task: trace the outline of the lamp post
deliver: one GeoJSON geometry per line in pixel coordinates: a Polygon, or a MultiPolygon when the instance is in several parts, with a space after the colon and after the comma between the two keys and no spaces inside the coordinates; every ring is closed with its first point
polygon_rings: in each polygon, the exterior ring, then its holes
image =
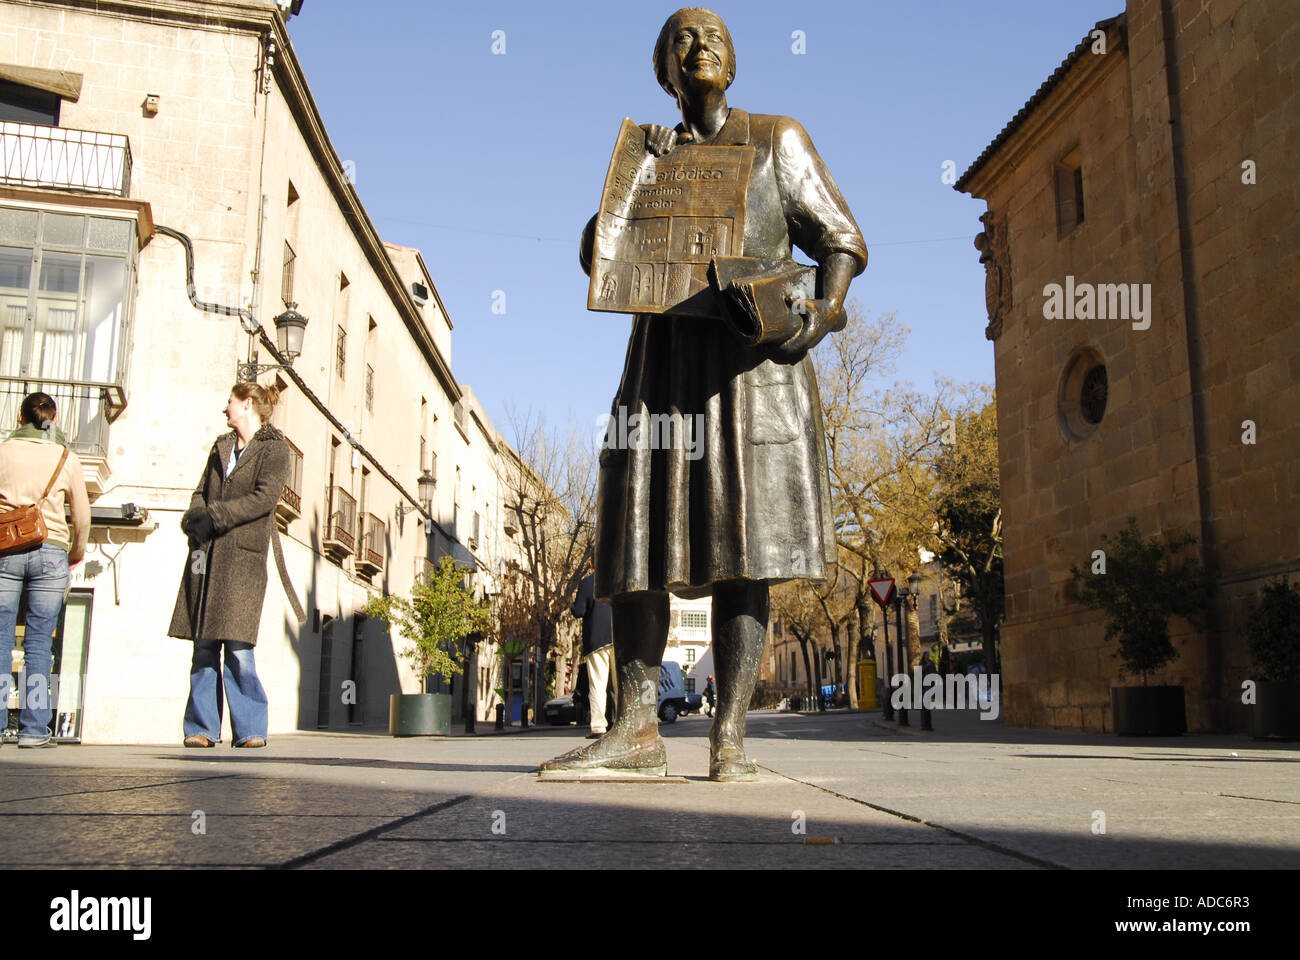
{"type": "MultiPolygon", "coordinates": [[[[909,604],[914,609],[919,609],[920,590],[924,580],[918,572],[914,572],[909,578],[909,604]]],[[[924,700],[922,696],[921,719],[921,731],[933,731],[931,712],[924,705],[924,700]]],[[[922,671],[923,676],[927,672],[923,664],[922,671]]]]}
{"type": "Polygon", "coordinates": [[[426,512],[430,514],[430,518],[425,521],[425,528],[426,536],[431,536],[433,524],[431,517],[432,507],[436,489],[436,478],[427,471],[420,476],[417,483],[418,497],[426,512]]]}
{"type": "Polygon", "coordinates": [[[277,350],[285,360],[285,365],[275,364],[262,365],[257,362],[258,356],[255,343],[253,348],[251,361],[237,364],[237,381],[254,381],[263,372],[291,367],[294,359],[301,355],[307,318],[296,310],[296,303],[291,302],[286,304],[287,309],[273,319],[276,330],[277,350]]]}
{"type": "MultiPolygon", "coordinates": [[[[899,668],[898,672],[906,678],[908,674],[907,667],[906,645],[902,614],[902,606],[904,598],[908,593],[908,588],[896,588],[895,598],[896,628],[899,668]]],[[[903,726],[909,726],[906,702],[906,698],[903,705],[898,709],[898,725],[903,726]]],[[[909,685],[910,681],[905,679],[904,683],[909,685]]]]}
{"type": "MultiPolygon", "coordinates": [[[[889,639],[888,614],[888,607],[883,604],[879,604],[882,613],[885,679],[885,700],[882,710],[882,718],[887,721],[892,721],[896,718],[893,703],[893,677],[895,676],[893,651],[889,639]]],[[[886,572],[876,570],[875,579],[888,579],[886,572]]]]}

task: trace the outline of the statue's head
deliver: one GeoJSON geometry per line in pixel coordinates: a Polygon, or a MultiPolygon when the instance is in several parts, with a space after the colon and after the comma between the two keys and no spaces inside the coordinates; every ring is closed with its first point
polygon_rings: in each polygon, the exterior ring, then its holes
{"type": "Polygon", "coordinates": [[[736,58],[730,33],[720,16],[707,8],[689,7],[680,9],[670,16],[661,30],[655,45],[653,58],[656,78],[668,95],[678,98],[683,85],[715,84],[724,90],[734,81],[736,58]]]}

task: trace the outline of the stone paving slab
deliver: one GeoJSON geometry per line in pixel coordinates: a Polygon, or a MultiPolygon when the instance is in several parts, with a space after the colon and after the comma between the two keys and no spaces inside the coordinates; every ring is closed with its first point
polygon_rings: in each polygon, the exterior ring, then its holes
{"type": "Polygon", "coordinates": [[[369,816],[319,818],[308,816],[281,816],[257,814],[242,816],[216,815],[207,817],[203,836],[192,833],[193,818],[188,813],[135,815],[0,816],[0,868],[11,869],[47,864],[75,867],[91,866],[190,867],[235,865],[274,866],[319,848],[323,835],[350,836],[388,822],[388,818],[369,816]]]}
{"type": "Polygon", "coordinates": [[[370,733],[279,736],[264,751],[186,750],[178,746],[64,747],[48,751],[0,750],[0,867],[236,866],[367,867],[652,867],[658,869],[739,866],[767,869],[827,867],[1006,868],[1300,867],[1300,748],[1235,738],[1189,737],[1157,741],[1007,729],[974,716],[946,715],[937,734],[897,733],[878,726],[872,713],[794,715],[761,712],[751,715],[749,745],[765,772],[756,784],[708,783],[707,718],[687,717],[663,727],[672,784],[539,783],[536,764],[582,743],[584,732],[574,727],[530,730],[527,735],[400,740],[370,733]],[[1093,810],[1106,812],[1107,833],[1093,834],[1093,810]],[[206,834],[192,833],[195,809],[206,813],[206,834]],[[840,843],[808,845],[804,837],[838,839],[840,843]],[[799,810],[807,834],[790,831],[799,810]],[[505,833],[491,831],[499,810],[505,833]]]}
{"type": "Polygon", "coordinates": [[[711,843],[654,844],[634,841],[561,843],[551,842],[468,841],[462,842],[377,841],[374,845],[353,848],[315,861],[308,869],[458,869],[470,864],[477,869],[652,869],[657,870],[724,869],[786,870],[796,869],[1023,869],[1025,864],[972,845],[942,847],[941,855],[931,856],[929,849],[851,845],[813,846],[791,843],[736,846],[711,843]]]}

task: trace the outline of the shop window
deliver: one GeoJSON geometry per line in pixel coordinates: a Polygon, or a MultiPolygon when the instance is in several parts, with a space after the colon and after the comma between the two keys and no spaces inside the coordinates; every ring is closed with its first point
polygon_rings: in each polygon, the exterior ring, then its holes
{"type": "Polygon", "coordinates": [[[50,677],[43,683],[25,675],[25,601],[20,601],[15,636],[12,670],[4,716],[3,737],[8,743],[17,740],[22,697],[43,695],[51,710],[50,728],[54,739],[64,742],[80,742],[83,729],[83,707],[93,595],[90,591],[75,590],[70,592],[55,628],[52,646],[53,663],[50,677]]]}

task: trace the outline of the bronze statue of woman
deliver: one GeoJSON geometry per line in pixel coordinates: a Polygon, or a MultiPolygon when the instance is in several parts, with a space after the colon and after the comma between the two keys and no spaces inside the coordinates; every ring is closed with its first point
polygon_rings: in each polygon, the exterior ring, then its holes
{"type": "MultiPolygon", "coordinates": [[[[645,125],[645,149],[657,157],[681,144],[752,147],[754,157],[745,196],[743,256],[791,263],[794,245],[816,262],[816,297],[802,306],[802,326],[784,342],[751,345],[722,319],[640,314],[634,320],[623,376],[613,407],[645,418],[657,414],[703,423],[702,451],[679,444],[659,449],[606,447],[600,455],[595,555],[597,596],[612,604],[620,709],[615,723],[600,740],[541,765],[541,777],[664,776],[667,764],[657,716],[659,667],[668,635],[670,592],[686,598],[712,594],[712,643],[718,698],[711,734],[710,780],[756,780],[757,768],[743,750],[746,713],[757,679],[769,620],[769,585],[793,579],[823,580],[836,555],[820,403],[809,349],[845,324],[844,301],[851,279],[865,268],[868,252],[843,197],[802,127],[789,117],[751,114],[727,106],[726,91],[735,76],[736,57],[729,32],[720,17],[706,8],[685,8],[674,13],[663,26],[654,49],[655,78],[680,106],[682,121],[676,128],[645,125]]],[[[579,254],[585,271],[591,272],[593,233],[590,223],[579,254]]]]}

